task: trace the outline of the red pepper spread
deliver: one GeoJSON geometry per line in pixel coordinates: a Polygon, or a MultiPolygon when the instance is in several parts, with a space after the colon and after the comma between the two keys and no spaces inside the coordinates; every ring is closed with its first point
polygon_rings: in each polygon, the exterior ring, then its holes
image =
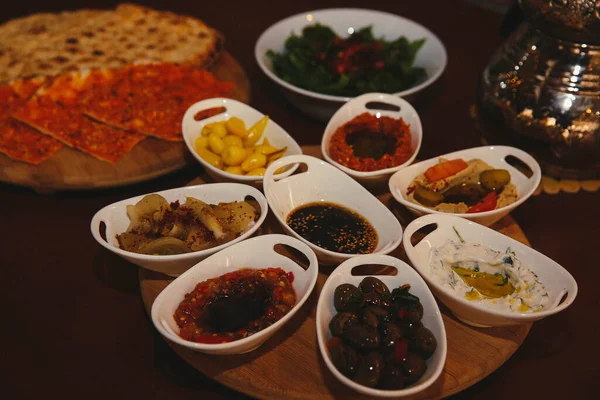
{"type": "Polygon", "coordinates": [[[397,166],[407,161],[412,155],[410,126],[401,118],[397,119],[385,116],[377,117],[369,113],[365,112],[339,127],[332,136],[329,147],[329,154],[333,160],[351,169],[363,172],[380,170],[397,166]]]}
{"type": "Polygon", "coordinates": [[[275,323],[290,311],[296,303],[296,294],[292,285],[294,277],[292,272],[287,273],[280,268],[268,268],[266,269],[242,269],[199,283],[192,292],[187,294],[174,313],[174,318],[180,329],[180,335],[183,339],[201,343],[215,344],[235,341],[251,335],[275,323]]]}

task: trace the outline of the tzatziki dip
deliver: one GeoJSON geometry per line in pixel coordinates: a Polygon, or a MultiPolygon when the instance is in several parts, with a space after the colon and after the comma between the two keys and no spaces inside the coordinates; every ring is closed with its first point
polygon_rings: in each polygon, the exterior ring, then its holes
{"type": "Polygon", "coordinates": [[[536,274],[521,263],[513,251],[509,248],[503,252],[491,249],[480,243],[456,242],[448,239],[444,245],[433,250],[429,266],[429,275],[434,281],[450,291],[482,306],[499,311],[507,311],[523,313],[540,311],[546,307],[549,301],[548,293],[536,274]]]}

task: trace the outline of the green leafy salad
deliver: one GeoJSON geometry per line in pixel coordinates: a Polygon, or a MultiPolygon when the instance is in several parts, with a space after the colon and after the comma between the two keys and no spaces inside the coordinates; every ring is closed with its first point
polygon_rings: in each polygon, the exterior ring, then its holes
{"type": "Polygon", "coordinates": [[[343,40],[331,28],[318,24],[304,27],[301,37],[293,34],[285,41],[285,52],[279,53],[269,50],[266,54],[271,58],[276,75],[293,85],[312,91],[324,94],[353,97],[364,93],[375,92],[395,93],[412,87],[426,79],[427,75],[423,68],[413,66],[417,53],[424,43],[425,39],[410,41],[404,36],[391,41],[375,38],[371,26],[364,27],[343,40]]]}

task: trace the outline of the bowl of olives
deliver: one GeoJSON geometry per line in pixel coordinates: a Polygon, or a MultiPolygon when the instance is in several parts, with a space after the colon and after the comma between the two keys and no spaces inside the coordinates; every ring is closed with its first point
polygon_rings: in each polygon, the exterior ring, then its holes
{"type": "Polygon", "coordinates": [[[417,216],[429,214],[449,214],[465,218],[485,226],[489,226],[509,213],[530,197],[539,185],[541,178],[541,168],[534,158],[525,152],[514,147],[502,146],[483,146],[450,153],[411,165],[393,174],[389,181],[389,188],[394,198],[417,216]],[[426,180],[430,187],[426,188],[422,184],[426,180]],[[481,164],[489,166],[484,169],[481,164]]]}
{"type": "Polygon", "coordinates": [[[321,292],[318,303],[316,317],[318,344],[325,363],[334,376],[347,386],[366,395],[380,397],[398,397],[411,395],[426,389],[437,380],[443,369],[447,354],[446,334],[440,311],[434,298],[423,279],[405,262],[387,255],[361,255],[347,260],[332,272],[321,292]],[[375,273],[367,275],[352,275],[356,267],[365,268],[375,273]],[[396,275],[380,274],[395,270],[396,275]]]}

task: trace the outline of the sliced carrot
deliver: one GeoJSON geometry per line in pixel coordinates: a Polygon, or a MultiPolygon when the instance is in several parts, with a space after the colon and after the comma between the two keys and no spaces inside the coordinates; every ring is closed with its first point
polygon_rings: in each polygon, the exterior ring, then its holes
{"type": "Polygon", "coordinates": [[[468,164],[462,159],[455,159],[439,163],[429,168],[425,173],[425,177],[430,181],[435,181],[443,179],[453,175],[459,172],[468,167],[468,164]]]}

